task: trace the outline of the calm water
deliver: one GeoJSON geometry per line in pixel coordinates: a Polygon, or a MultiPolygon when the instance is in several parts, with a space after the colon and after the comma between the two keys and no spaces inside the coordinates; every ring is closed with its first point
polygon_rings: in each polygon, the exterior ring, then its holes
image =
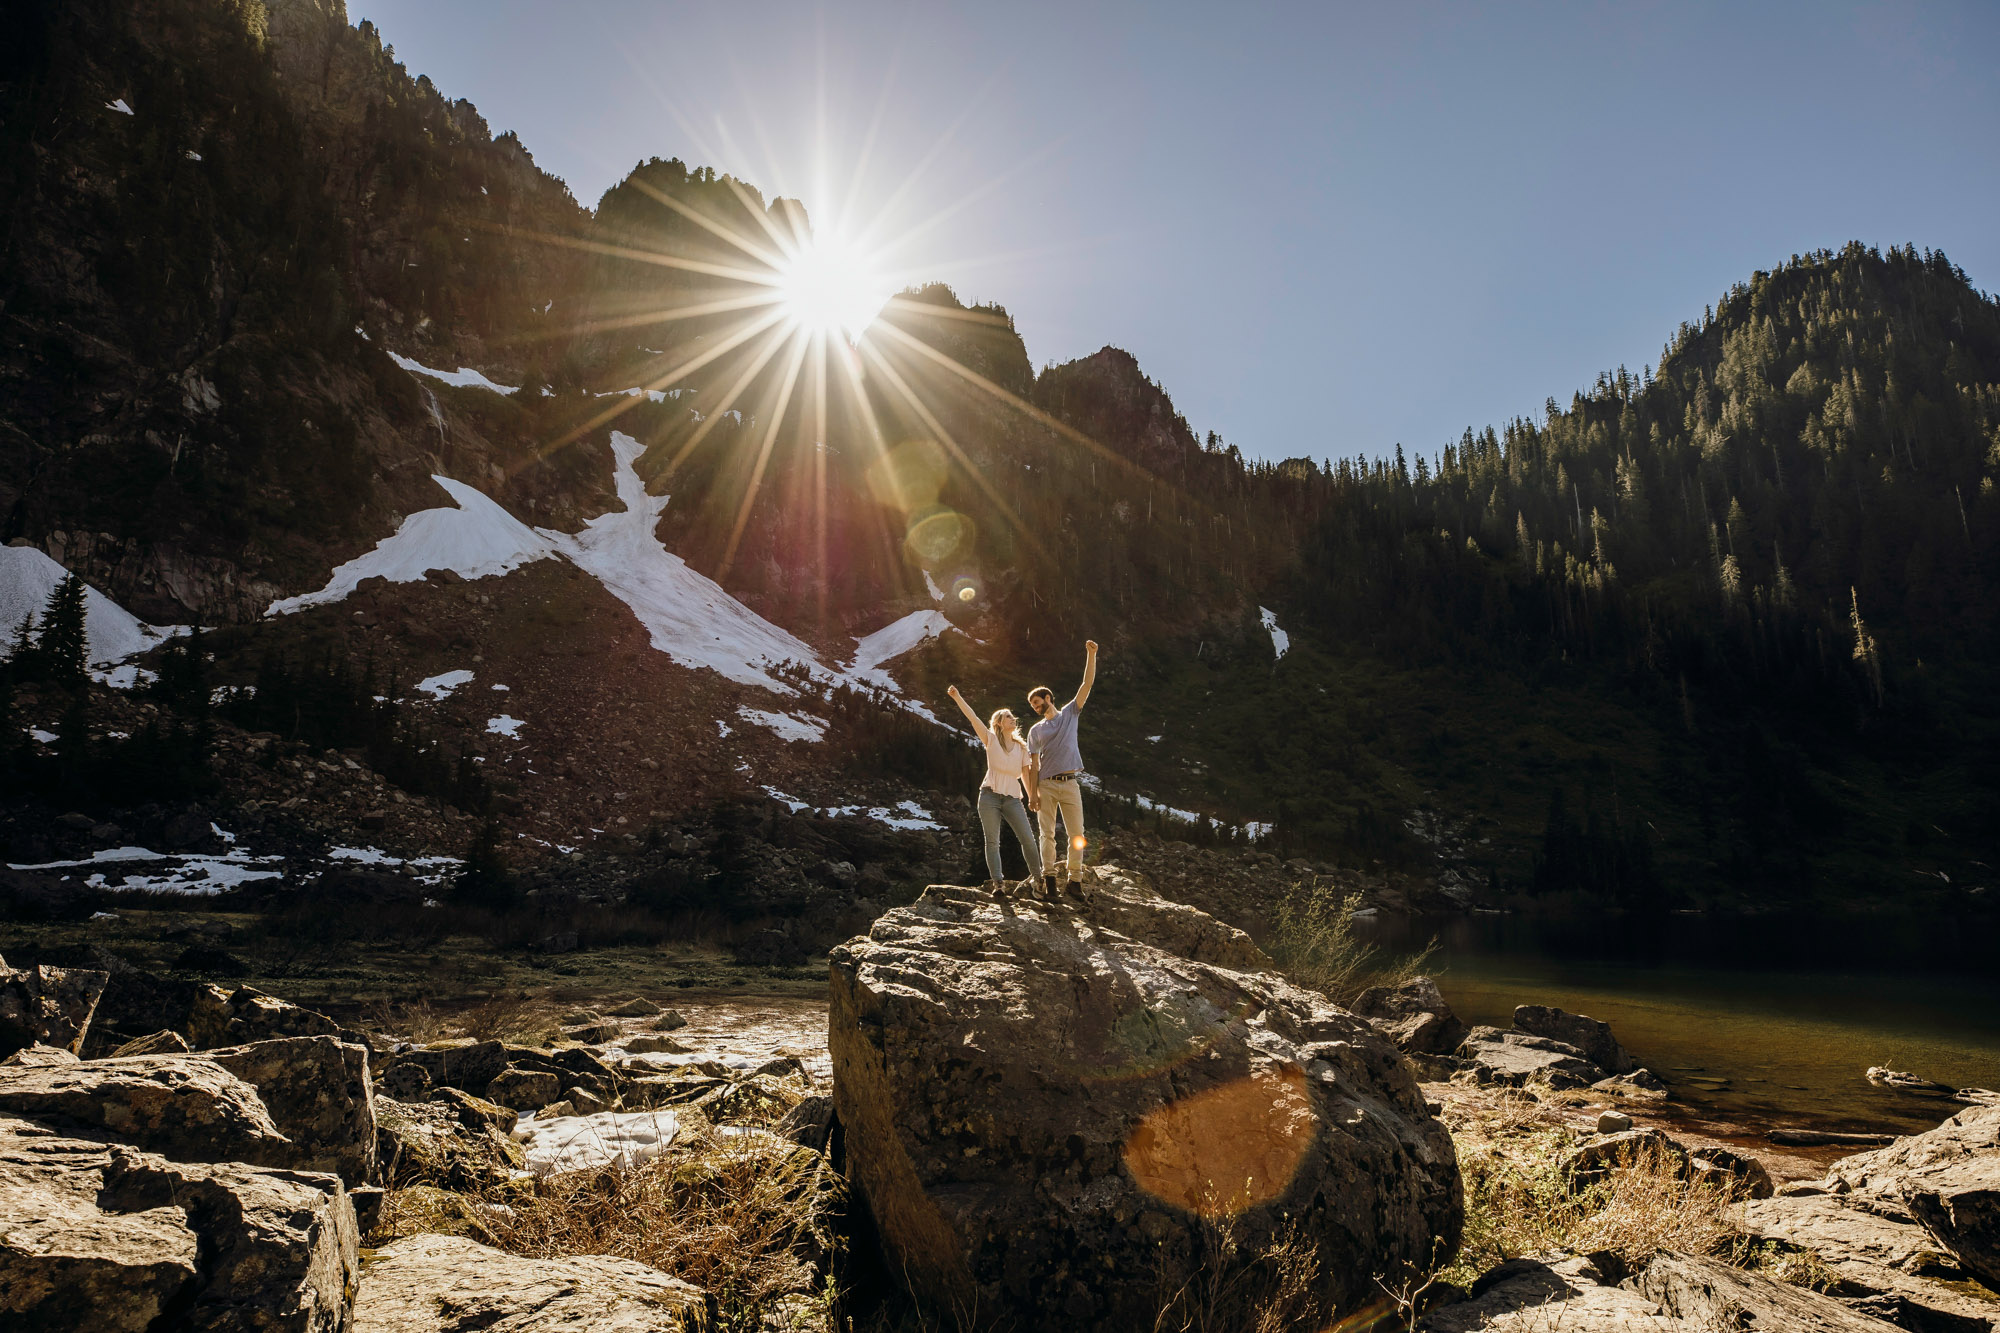
{"type": "Polygon", "coordinates": [[[1925,1129],[1959,1108],[1958,1104],[1872,1087],[1863,1077],[1867,1066],[1884,1065],[1952,1085],[2000,1088],[2000,917],[1916,921],[1873,918],[1700,916],[1553,918],[1511,914],[1369,922],[1364,930],[1375,941],[1398,949],[1439,942],[1437,980],[1448,1001],[1466,1022],[1508,1026],[1517,1003],[1547,1003],[1605,1020],[1638,1060],[1671,1083],[1679,1097],[1712,1114],[1756,1125],[1787,1124],[1861,1130],[1925,1129]]]}

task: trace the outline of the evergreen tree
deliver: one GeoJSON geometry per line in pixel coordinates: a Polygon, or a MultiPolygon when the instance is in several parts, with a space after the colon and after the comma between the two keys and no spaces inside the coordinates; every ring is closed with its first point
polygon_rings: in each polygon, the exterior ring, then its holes
{"type": "Polygon", "coordinates": [[[51,593],[39,627],[35,660],[44,678],[69,688],[81,686],[87,681],[87,652],[85,584],[72,572],[51,593]]]}

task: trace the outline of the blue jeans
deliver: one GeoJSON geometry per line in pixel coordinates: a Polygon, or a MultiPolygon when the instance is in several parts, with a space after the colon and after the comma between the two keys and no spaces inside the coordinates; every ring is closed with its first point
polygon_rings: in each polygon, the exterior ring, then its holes
{"type": "Polygon", "coordinates": [[[1038,880],[1042,874],[1040,855],[1024,803],[1018,795],[1004,795],[989,788],[980,788],[977,806],[985,841],[985,854],[990,880],[1003,880],[1000,847],[1000,822],[1004,818],[1015,834],[1029,868],[1030,878],[1038,880]]]}

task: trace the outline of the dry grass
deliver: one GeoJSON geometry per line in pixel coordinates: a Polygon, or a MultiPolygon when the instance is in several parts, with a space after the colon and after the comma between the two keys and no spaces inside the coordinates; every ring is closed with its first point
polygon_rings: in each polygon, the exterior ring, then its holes
{"type": "Polygon", "coordinates": [[[1335,888],[1317,878],[1293,885],[1275,908],[1267,948],[1293,983],[1318,991],[1341,1005],[1350,1004],[1363,990],[1376,985],[1395,985],[1424,973],[1433,959],[1434,945],[1412,956],[1392,955],[1356,937],[1352,914],[1363,904],[1360,894],[1341,896],[1335,888]]]}
{"type": "Polygon", "coordinates": [[[544,1046],[560,1037],[559,1008],[550,1001],[502,995],[453,1010],[440,1010],[424,999],[398,1004],[378,1003],[369,1010],[366,1021],[373,1030],[421,1045],[450,1040],[499,1040],[516,1044],[544,1046]]]}
{"type": "Polygon", "coordinates": [[[1155,1333],[1291,1333],[1320,1327],[1319,1258],[1310,1240],[1291,1227],[1260,1253],[1248,1253],[1234,1220],[1210,1217],[1201,1224],[1201,1257],[1193,1278],[1173,1289],[1170,1282],[1162,1281],[1163,1302],[1154,1324],[1155,1333]]]}
{"type": "Polygon", "coordinates": [[[534,1258],[592,1254],[630,1258],[702,1287],[717,1298],[723,1330],[756,1328],[764,1310],[782,1297],[806,1292],[831,1300],[823,1277],[841,1249],[835,1218],[843,1198],[841,1183],[820,1155],[753,1136],[724,1136],[633,1169],[574,1172],[543,1180],[511,1203],[510,1214],[484,1218],[497,1247],[534,1258]]]}
{"type": "Polygon", "coordinates": [[[1562,1168],[1562,1156],[1580,1137],[1557,1123],[1549,1110],[1517,1096],[1474,1110],[1457,1109],[1449,1116],[1465,1184],[1466,1226],[1459,1257],[1439,1275],[1445,1280],[1467,1286],[1488,1268],[1513,1257],[1608,1251],[1631,1265],[1642,1265],[1661,1249],[1736,1257],[1741,1238],[1729,1220],[1734,1201],[1724,1188],[1683,1178],[1680,1163],[1668,1155],[1647,1149],[1600,1181],[1578,1187],[1562,1168]]]}

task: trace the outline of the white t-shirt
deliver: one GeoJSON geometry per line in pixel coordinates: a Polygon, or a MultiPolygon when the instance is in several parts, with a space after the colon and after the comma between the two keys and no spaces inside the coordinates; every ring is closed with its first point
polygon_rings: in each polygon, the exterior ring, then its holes
{"type": "Polygon", "coordinates": [[[1003,749],[999,735],[989,730],[984,741],[987,758],[987,772],[981,786],[1004,795],[1024,796],[1023,775],[1029,752],[1018,736],[1010,748],[1003,749]]]}

